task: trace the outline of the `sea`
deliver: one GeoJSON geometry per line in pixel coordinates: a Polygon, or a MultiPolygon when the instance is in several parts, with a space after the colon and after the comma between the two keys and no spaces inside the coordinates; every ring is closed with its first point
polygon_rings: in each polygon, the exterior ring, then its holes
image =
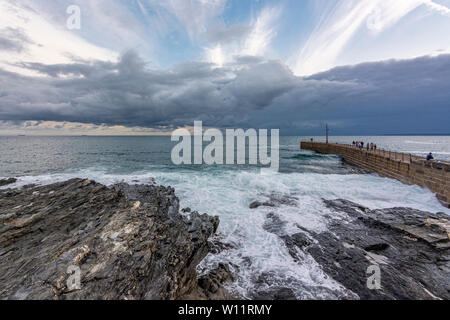
{"type": "MultiPolygon", "coordinates": [[[[280,171],[261,174],[261,167],[248,165],[224,165],[218,166],[196,165],[174,165],[171,160],[171,151],[175,144],[170,137],[152,136],[91,136],[44,136],[1,136],[0,141],[0,178],[16,177],[18,182],[7,187],[17,188],[29,184],[49,184],[74,178],[88,178],[107,185],[123,182],[135,184],[155,183],[174,187],[182,208],[188,207],[199,212],[221,217],[218,236],[222,242],[230,244],[229,249],[215,254],[209,254],[199,267],[199,272],[204,273],[222,263],[229,263],[236,277],[227,287],[230,292],[245,298],[252,298],[258,290],[276,288],[290,288],[298,299],[337,299],[345,297],[352,297],[352,293],[328,276],[311,256],[303,252],[301,261],[294,261],[284,243],[277,235],[267,232],[264,227],[269,213],[275,212],[284,223],[282,233],[289,235],[298,233],[300,229],[319,233],[326,230],[331,221],[345,219],[343,215],[333,212],[324,205],[323,199],[347,199],[372,209],[398,207],[409,207],[431,212],[442,212],[450,214],[450,210],[440,204],[433,193],[417,186],[407,186],[395,180],[364,172],[343,162],[339,156],[318,154],[300,149],[300,141],[324,141],[325,137],[280,137],[280,171]],[[265,201],[274,198],[290,199],[275,207],[261,207],[250,210],[249,205],[255,201],[265,201]]],[[[349,143],[360,141],[377,143],[378,148],[424,156],[432,151],[438,161],[450,161],[450,136],[388,136],[356,137],[329,137],[330,142],[349,143]]]]}

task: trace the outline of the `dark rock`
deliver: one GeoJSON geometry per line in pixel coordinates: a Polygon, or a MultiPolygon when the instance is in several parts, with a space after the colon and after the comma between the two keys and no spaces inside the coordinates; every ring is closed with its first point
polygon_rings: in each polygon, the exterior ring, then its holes
{"type": "Polygon", "coordinates": [[[269,202],[264,202],[254,201],[256,202],[252,202],[249,207],[251,209],[256,209],[262,206],[269,207],[274,207],[275,205],[269,202]]]}
{"type": "MultiPolygon", "coordinates": [[[[408,208],[398,208],[379,210],[371,210],[363,206],[345,200],[323,201],[333,211],[345,212],[349,219],[331,219],[326,232],[318,233],[299,227],[302,232],[292,235],[286,234],[285,227],[287,223],[274,213],[269,213],[263,226],[266,231],[274,234],[283,240],[294,261],[300,262],[303,256],[298,253],[302,251],[310,254],[321,266],[324,271],[335,280],[343,285],[350,292],[340,298],[345,299],[353,299],[358,297],[362,299],[450,299],[450,256],[449,252],[450,218],[444,214],[434,214],[408,208]],[[367,285],[368,277],[368,266],[377,265],[381,270],[381,290],[370,290],[367,285]]],[[[263,273],[254,281],[257,286],[264,289],[256,289],[255,299],[275,299],[272,291],[268,292],[264,288],[277,287],[272,273],[263,273]]],[[[295,284],[301,287],[304,284],[295,284]]],[[[304,288],[309,292],[310,288],[304,288]]]]}
{"type": "Polygon", "coordinates": [[[210,253],[214,254],[218,254],[224,251],[235,249],[236,249],[236,245],[232,243],[228,242],[224,235],[220,233],[213,235],[210,239],[209,238],[211,248],[210,253]]]}
{"type": "Polygon", "coordinates": [[[246,257],[242,257],[242,265],[247,266],[245,267],[249,267],[252,266],[253,262],[251,257],[245,256],[246,257]]]}
{"type": "Polygon", "coordinates": [[[220,263],[216,269],[212,270],[208,273],[200,277],[198,281],[198,286],[189,292],[183,299],[190,300],[234,300],[234,297],[229,294],[222,286],[226,283],[233,280],[232,274],[228,265],[220,263]]]}
{"type": "Polygon", "coordinates": [[[274,301],[282,301],[297,300],[296,296],[292,289],[280,287],[276,287],[266,290],[260,291],[256,293],[253,297],[254,300],[260,300],[265,301],[269,300],[274,301]]]}
{"type": "Polygon", "coordinates": [[[179,299],[198,287],[196,268],[199,263],[209,252],[208,238],[218,230],[219,218],[193,212],[190,219],[179,214],[179,202],[173,189],[159,186],[120,184],[110,188],[88,180],[76,179],[42,187],[25,187],[20,190],[0,190],[0,299],[179,299]],[[81,269],[81,289],[72,288],[67,281],[70,275],[68,271],[72,265],[81,269]]]}
{"type": "Polygon", "coordinates": [[[379,243],[377,244],[371,245],[367,247],[364,248],[365,251],[372,252],[380,252],[388,249],[389,248],[389,244],[385,243],[379,243]]]}
{"type": "Polygon", "coordinates": [[[329,231],[313,235],[317,243],[310,245],[306,249],[330,276],[363,299],[450,299],[450,259],[449,250],[450,218],[444,214],[434,214],[408,208],[398,208],[378,210],[372,210],[344,200],[324,201],[330,209],[347,213],[351,219],[345,223],[337,221],[329,224],[329,231]],[[381,270],[381,290],[370,290],[367,286],[367,268],[372,265],[378,265],[381,270]]]}
{"type": "Polygon", "coordinates": [[[290,195],[281,194],[283,195],[275,194],[271,194],[269,195],[270,203],[271,203],[277,206],[283,205],[290,206],[296,206],[297,204],[298,198],[297,198],[290,195]]]}
{"type": "Polygon", "coordinates": [[[4,179],[0,180],[0,187],[2,187],[8,185],[13,184],[17,182],[17,179],[13,178],[8,178],[10,179],[4,179]]]}
{"type": "Polygon", "coordinates": [[[271,194],[269,195],[265,196],[269,198],[269,201],[265,201],[263,202],[259,201],[255,201],[250,204],[249,208],[251,209],[255,209],[261,207],[274,207],[284,205],[292,206],[296,206],[296,202],[298,199],[294,197],[288,195],[284,195],[271,194]]]}
{"type": "Polygon", "coordinates": [[[230,280],[232,280],[232,276],[228,265],[224,264],[219,264],[218,268],[213,270],[206,275],[199,278],[199,286],[207,292],[216,293],[220,286],[230,280]]]}
{"type": "Polygon", "coordinates": [[[297,298],[294,293],[292,289],[287,288],[279,286],[276,273],[272,272],[262,272],[254,281],[255,287],[255,291],[251,295],[252,300],[296,300],[297,298]]]}
{"type": "Polygon", "coordinates": [[[265,230],[278,236],[283,240],[291,256],[295,261],[299,261],[300,259],[297,252],[297,248],[303,249],[308,246],[312,243],[310,239],[307,235],[303,233],[299,233],[292,235],[287,235],[284,229],[287,222],[281,220],[279,216],[272,212],[266,216],[266,220],[263,226],[264,230],[265,230]]]}
{"type": "Polygon", "coordinates": [[[278,282],[278,278],[276,273],[272,271],[263,272],[254,279],[255,291],[251,295],[252,300],[295,300],[297,299],[293,290],[285,287],[279,286],[278,282]]]}
{"type": "Polygon", "coordinates": [[[294,260],[295,261],[299,261],[300,259],[297,252],[297,248],[304,249],[312,243],[311,241],[305,234],[301,233],[298,233],[291,236],[285,235],[279,237],[284,241],[284,242],[286,246],[288,249],[289,253],[294,260]]]}
{"type": "Polygon", "coordinates": [[[281,220],[279,216],[272,212],[268,214],[267,213],[266,220],[263,225],[263,229],[267,231],[268,232],[273,233],[280,236],[284,234],[284,228],[286,224],[286,222],[281,220]]]}
{"type": "Polygon", "coordinates": [[[272,271],[265,271],[258,275],[254,282],[255,285],[259,287],[267,286],[269,285],[273,285],[274,283],[274,278],[276,278],[276,274],[272,271]]]}

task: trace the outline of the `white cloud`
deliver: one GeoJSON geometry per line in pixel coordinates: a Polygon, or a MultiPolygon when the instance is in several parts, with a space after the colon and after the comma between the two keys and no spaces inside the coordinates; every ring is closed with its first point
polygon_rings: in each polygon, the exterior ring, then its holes
{"type": "MultiPolygon", "coordinates": [[[[205,48],[205,54],[207,61],[211,62],[219,66],[232,62],[235,56],[266,56],[270,49],[271,42],[277,34],[276,29],[276,23],[282,12],[282,7],[266,7],[261,10],[255,19],[249,22],[248,28],[241,25],[236,25],[220,32],[214,32],[220,34],[224,41],[211,47],[205,48]],[[228,35],[232,32],[233,36],[228,35]]],[[[216,43],[218,39],[214,39],[216,43]]]]}
{"type": "Polygon", "coordinates": [[[219,67],[221,67],[224,65],[225,59],[222,49],[221,44],[217,45],[213,48],[207,48],[205,49],[207,54],[207,60],[212,63],[219,67]]]}
{"type": "Polygon", "coordinates": [[[17,122],[0,120],[0,135],[20,135],[24,134],[29,135],[92,135],[98,136],[121,135],[148,135],[153,136],[168,135],[171,133],[171,129],[166,127],[151,128],[141,127],[128,127],[117,125],[110,126],[105,124],[97,125],[86,123],[58,121],[21,121],[17,122]]]}
{"type": "Polygon", "coordinates": [[[245,42],[244,50],[241,53],[244,55],[263,56],[269,46],[271,41],[276,35],[274,24],[280,15],[282,11],[280,7],[268,7],[263,9],[261,13],[253,24],[253,28],[245,42]]]}
{"type": "MultiPolygon", "coordinates": [[[[309,39],[303,46],[299,53],[297,54],[292,63],[294,71],[297,75],[308,75],[327,70],[337,65],[337,59],[349,43],[357,33],[365,28],[369,30],[369,35],[374,36],[390,28],[399,22],[403,18],[417,8],[422,7],[434,13],[448,15],[450,10],[446,7],[429,0],[397,0],[393,1],[379,0],[341,0],[338,5],[321,17],[321,21],[312,33],[309,39]]],[[[428,54],[434,50],[426,48],[420,54],[428,54]]],[[[399,58],[409,58],[411,57],[396,56],[396,52],[392,52],[392,57],[399,58]]],[[[404,41],[404,38],[398,41],[404,41]]],[[[353,61],[356,63],[362,61],[353,61]]]]}
{"type": "Polygon", "coordinates": [[[11,65],[19,62],[28,61],[51,64],[62,63],[68,63],[72,61],[72,57],[77,57],[83,59],[108,60],[116,60],[118,56],[115,52],[92,44],[81,38],[76,33],[66,29],[64,25],[59,26],[51,23],[42,15],[28,7],[12,1],[7,0],[0,2],[0,29],[10,28],[20,30],[29,40],[25,45],[24,49],[20,53],[4,50],[0,51],[0,67],[7,70],[29,74],[30,71],[11,65]]]}
{"type": "Polygon", "coordinates": [[[423,0],[424,4],[428,6],[431,10],[434,10],[446,15],[449,15],[450,17],[450,9],[444,5],[443,4],[439,4],[430,0],[423,0]]]}

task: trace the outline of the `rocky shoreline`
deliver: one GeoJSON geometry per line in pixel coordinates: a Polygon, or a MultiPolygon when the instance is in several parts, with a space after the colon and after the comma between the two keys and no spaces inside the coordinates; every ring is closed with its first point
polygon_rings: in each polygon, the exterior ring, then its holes
{"type": "MultiPolygon", "coordinates": [[[[215,236],[220,218],[197,213],[189,208],[181,209],[173,188],[158,186],[152,182],[147,185],[118,184],[108,187],[89,180],[74,179],[69,181],[43,186],[26,186],[20,189],[0,189],[0,299],[150,299],[223,300],[236,299],[223,286],[234,278],[229,265],[221,263],[213,270],[199,276],[196,268],[207,255],[233,249],[230,245],[220,240],[220,234],[215,236]],[[70,283],[77,268],[80,276],[79,287],[74,288],[70,283]]],[[[450,299],[450,220],[447,214],[434,214],[408,208],[373,210],[345,200],[323,200],[328,209],[338,217],[330,216],[327,232],[317,233],[298,226],[298,233],[285,233],[286,222],[277,213],[277,206],[297,206],[293,197],[271,196],[268,200],[252,202],[249,207],[254,210],[263,207],[270,209],[263,226],[265,231],[278,237],[285,245],[294,261],[300,261],[308,254],[318,263],[326,274],[347,289],[347,293],[339,299],[450,299]],[[373,290],[367,287],[367,269],[375,265],[381,269],[381,289],[373,290]]],[[[291,289],[269,284],[270,275],[261,274],[257,280],[263,289],[255,291],[250,298],[269,300],[292,300],[297,298],[291,289]]],[[[16,179],[0,180],[2,186],[15,183],[16,179]]]]}
{"type": "Polygon", "coordinates": [[[188,216],[180,214],[179,201],[173,188],[153,185],[137,185],[119,184],[109,188],[90,180],[75,179],[45,186],[26,186],[20,189],[0,190],[0,299],[184,299],[188,298],[203,299],[228,299],[232,298],[221,286],[222,282],[228,280],[226,273],[227,267],[222,265],[215,271],[198,279],[196,267],[210,251],[209,237],[216,232],[220,218],[192,212],[188,216]],[[73,271],[78,269],[80,276],[79,287],[73,285],[73,271]]]}
{"type": "MultiPolygon", "coordinates": [[[[253,210],[262,207],[275,208],[267,216],[263,229],[278,236],[285,244],[292,258],[297,261],[303,258],[299,252],[311,255],[324,271],[328,275],[351,292],[339,299],[387,300],[407,300],[411,299],[428,300],[450,300],[450,217],[444,213],[435,214],[410,208],[394,208],[379,210],[371,210],[358,204],[345,200],[323,200],[325,204],[337,217],[330,216],[326,232],[318,233],[298,226],[298,233],[287,235],[284,229],[287,223],[278,216],[275,209],[280,204],[288,205],[292,202],[290,198],[273,197],[270,201],[256,201],[249,205],[253,210]],[[369,288],[367,282],[371,274],[367,272],[370,265],[379,267],[381,288],[374,290],[369,288]]],[[[273,298],[281,294],[284,299],[295,299],[295,295],[286,288],[278,288],[268,298],[273,298]]]]}
{"type": "Polygon", "coordinates": [[[17,179],[13,178],[9,178],[7,179],[1,179],[0,182],[0,187],[1,187],[12,184],[17,182],[17,179]]]}

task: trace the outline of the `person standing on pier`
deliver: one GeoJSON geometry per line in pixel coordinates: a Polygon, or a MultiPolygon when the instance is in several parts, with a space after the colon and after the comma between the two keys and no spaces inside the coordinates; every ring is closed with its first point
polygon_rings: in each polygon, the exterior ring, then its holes
{"type": "Polygon", "coordinates": [[[426,157],[427,161],[435,160],[434,159],[434,158],[431,152],[427,155],[427,159],[426,157]]]}

